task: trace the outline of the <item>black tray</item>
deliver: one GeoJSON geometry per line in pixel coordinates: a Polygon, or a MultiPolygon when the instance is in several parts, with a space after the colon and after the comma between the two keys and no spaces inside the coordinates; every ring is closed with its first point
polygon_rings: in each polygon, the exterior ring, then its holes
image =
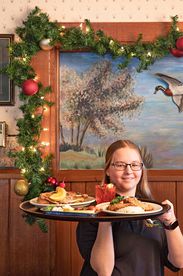
{"type": "Polygon", "coordinates": [[[52,220],[71,221],[91,221],[95,222],[114,221],[118,221],[122,219],[125,220],[135,220],[153,218],[157,217],[166,212],[169,210],[170,206],[166,204],[166,205],[156,202],[157,201],[145,200],[143,198],[143,201],[150,202],[158,204],[162,206],[162,210],[160,211],[155,212],[146,214],[147,213],[137,214],[128,214],[112,215],[104,212],[100,212],[96,214],[88,214],[78,213],[78,214],[70,212],[55,212],[49,211],[45,212],[34,206],[28,201],[26,201],[20,204],[20,209],[26,213],[30,214],[34,216],[39,217],[46,219],[52,220]]]}

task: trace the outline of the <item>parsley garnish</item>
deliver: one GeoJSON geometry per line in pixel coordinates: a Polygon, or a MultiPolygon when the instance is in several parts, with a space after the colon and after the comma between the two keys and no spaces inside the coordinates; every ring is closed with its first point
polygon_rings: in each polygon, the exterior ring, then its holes
{"type": "Polygon", "coordinates": [[[110,205],[116,204],[123,200],[125,197],[126,196],[117,196],[117,197],[113,199],[110,203],[110,205]]]}

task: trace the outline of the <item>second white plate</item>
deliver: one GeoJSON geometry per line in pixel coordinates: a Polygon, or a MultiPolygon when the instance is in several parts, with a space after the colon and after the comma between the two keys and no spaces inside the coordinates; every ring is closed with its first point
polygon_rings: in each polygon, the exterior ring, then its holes
{"type": "MultiPolygon", "coordinates": [[[[156,203],[148,202],[148,204],[152,206],[153,208],[153,210],[152,211],[138,212],[134,212],[136,213],[132,212],[131,213],[129,212],[127,213],[122,211],[122,209],[119,211],[113,211],[107,210],[108,205],[109,207],[110,202],[105,202],[107,203],[102,203],[97,205],[97,207],[101,209],[103,212],[114,215],[140,215],[149,214],[153,214],[162,210],[163,208],[162,206],[156,203]]],[[[144,203],[146,203],[146,202],[141,201],[144,203]]]]}

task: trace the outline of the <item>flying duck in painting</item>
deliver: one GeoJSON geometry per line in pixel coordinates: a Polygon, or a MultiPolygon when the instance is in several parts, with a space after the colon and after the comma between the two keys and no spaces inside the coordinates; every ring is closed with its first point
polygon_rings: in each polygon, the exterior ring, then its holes
{"type": "Polygon", "coordinates": [[[167,87],[166,88],[160,85],[157,86],[156,85],[154,94],[156,94],[159,90],[164,92],[163,93],[167,96],[169,96],[171,97],[173,102],[178,108],[179,112],[182,112],[183,110],[183,83],[179,80],[170,76],[164,74],[158,73],[155,74],[155,75],[162,80],[167,83],[167,87]]]}

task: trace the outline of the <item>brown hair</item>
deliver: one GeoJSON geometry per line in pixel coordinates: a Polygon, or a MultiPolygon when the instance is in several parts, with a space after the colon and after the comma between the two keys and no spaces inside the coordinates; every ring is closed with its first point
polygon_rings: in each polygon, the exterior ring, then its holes
{"type": "MultiPolygon", "coordinates": [[[[115,151],[121,148],[123,148],[128,147],[137,151],[142,159],[142,157],[141,152],[139,147],[131,141],[129,140],[118,140],[110,145],[107,150],[106,152],[105,161],[104,175],[102,183],[110,183],[110,179],[106,172],[109,167],[111,163],[112,158],[115,151]]],[[[136,195],[137,196],[145,198],[151,199],[152,197],[150,189],[147,178],[147,172],[145,167],[143,166],[142,176],[137,186],[136,195]]]]}

